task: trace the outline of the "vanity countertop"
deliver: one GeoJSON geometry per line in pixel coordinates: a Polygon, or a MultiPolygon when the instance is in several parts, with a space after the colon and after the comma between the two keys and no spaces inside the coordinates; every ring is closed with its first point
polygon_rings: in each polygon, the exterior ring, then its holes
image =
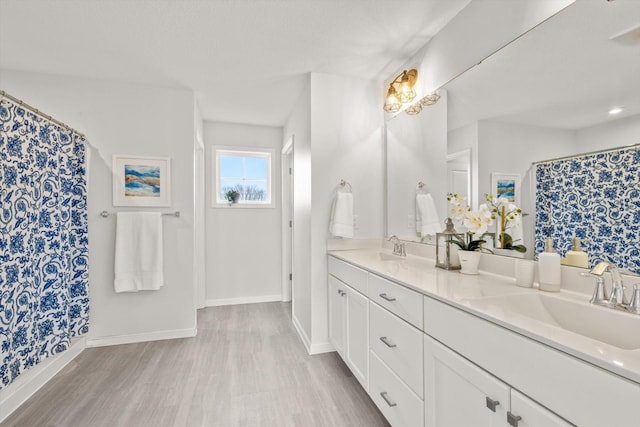
{"type": "MultiPolygon", "coordinates": [[[[588,295],[563,290],[557,293],[542,292],[535,288],[523,288],[516,286],[513,278],[481,271],[479,275],[465,275],[458,272],[435,268],[435,260],[414,256],[399,257],[378,249],[330,250],[329,254],[406,287],[532,339],[640,384],[640,349],[623,349],[579,334],[555,325],[551,322],[543,322],[510,309],[503,302],[509,298],[493,298],[513,295],[517,296],[525,294],[543,294],[581,304],[587,304],[594,310],[612,310],[607,308],[590,305],[588,295]]],[[[634,341],[640,341],[640,328],[629,328],[621,333],[634,335],[634,341]]],[[[640,316],[619,312],[629,320],[640,325],[640,316]]],[[[615,328],[615,325],[601,325],[607,334],[606,328],[615,328]]]]}

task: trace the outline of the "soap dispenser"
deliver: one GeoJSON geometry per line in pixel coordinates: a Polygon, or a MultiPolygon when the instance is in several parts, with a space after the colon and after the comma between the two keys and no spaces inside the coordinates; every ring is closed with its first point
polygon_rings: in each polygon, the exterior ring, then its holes
{"type": "Polygon", "coordinates": [[[554,251],[553,242],[552,238],[548,237],[545,242],[545,251],[539,255],[538,262],[538,269],[539,289],[545,291],[556,292],[560,292],[561,274],[561,270],[560,255],[554,251]]]}
{"type": "Polygon", "coordinates": [[[574,266],[577,267],[588,268],[588,257],[586,253],[581,249],[581,238],[575,237],[572,241],[573,246],[571,250],[566,253],[566,265],[574,266]]]}

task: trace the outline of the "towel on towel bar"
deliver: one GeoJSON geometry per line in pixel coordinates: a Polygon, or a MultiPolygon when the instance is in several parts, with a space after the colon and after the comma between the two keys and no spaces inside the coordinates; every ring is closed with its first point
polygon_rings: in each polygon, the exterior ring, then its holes
{"type": "Polygon", "coordinates": [[[437,232],[441,232],[444,228],[439,219],[433,198],[430,194],[423,194],[421,193],[416,195],[416,231],[423,237],[429,235],[434,236],[437,232]]]}
{"type": "Polygon", "coordinates": [[[163,243],[161,214],[157,212],[117,212],[117,223],[115,253],[115,277],[114,284],[115,292],[136,292],[142,290],[159,290],[163,285],[163,243]]]}
{"type": "Polygon", "coordinates": [[[352,193],[337,191],[334,198],[331,209],[329,231],[335,237],[353,238],[354,234],[353,198],[352,193]]]}

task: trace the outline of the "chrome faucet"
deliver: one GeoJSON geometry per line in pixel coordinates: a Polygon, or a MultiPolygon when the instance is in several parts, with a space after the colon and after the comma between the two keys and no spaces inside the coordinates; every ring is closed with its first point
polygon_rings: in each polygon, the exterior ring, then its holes
{"type": "Polygon", "coordinates": [[[406,252],[405,243],[404,243],[395,235],[391,235],[387,240],[393,243],[393,253],[394,255],[403,256],[407,256],[406,252]]]}
{"type": "Polygon", "coordinates": [[[629,305],[624,292],[624,287],[621,275],[619,269],[606,261],[602,261],[593,267],[588,275],[595,276],[597,281],[596,289],[590,303],[628,309],[629,305]],[[611,294],[608,298],[604,286],[604,278],[602,277],[606,271],[611,272],[612,280],[612,287],[611,294]]]}

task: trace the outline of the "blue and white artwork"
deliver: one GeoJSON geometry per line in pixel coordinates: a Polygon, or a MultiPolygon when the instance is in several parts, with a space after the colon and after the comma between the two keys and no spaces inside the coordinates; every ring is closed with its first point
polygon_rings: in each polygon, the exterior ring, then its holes
{"type": "Polygon", "coordinates": [[[85,161],[85,142],[83,138],[32,113],[4,98],[0,103],[0,360],[0,389],[6,387],[25,371],[51,356],[68,349],[72,338],[88,332],[89,312],[87,187],[85,161]]]}
{"type": "Polygon", "coordinates": [[[125,196],[130,197],[160,197],[161,190],[160,167],[158,166],[134,165],[124,164],[125,188],[125,196]]]}
{"type": "Polygon", "coordinates": [[[588,254],[590,267],[599,261],[605,260],[619,267],[640,274],[640,147],[635,146],[602,153],[587,154],[579,157],[540,164],[536,166],[536,254],[544,251],[544,238],[552,237],[559,253],[563,255],[570,249],[573,236],[584,240],[583,247],[588,254]]]}
{"type": "Polygon", "coordinates": [[[496,185],[496,197],[501,198],[506,198],[511,202],[515,202],[516,184],[515,179],[498,179],[496,185]]]}

